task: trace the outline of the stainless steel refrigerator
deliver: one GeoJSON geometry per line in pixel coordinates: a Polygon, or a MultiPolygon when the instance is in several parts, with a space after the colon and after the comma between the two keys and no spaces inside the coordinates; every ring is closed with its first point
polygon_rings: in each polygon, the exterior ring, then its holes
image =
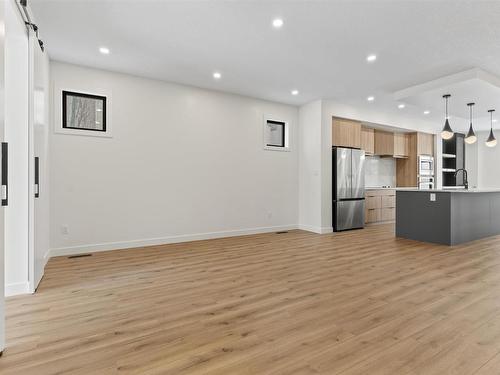
{"type": "Polygon", "coordinates": [[[364,170],[365,160],[365,152],[362,150],[337,147],[333,147],[332,151],[333,179],[333,227],[335,231],[339,231],[364,227],[365,217],[365,174],[364,170]]]}

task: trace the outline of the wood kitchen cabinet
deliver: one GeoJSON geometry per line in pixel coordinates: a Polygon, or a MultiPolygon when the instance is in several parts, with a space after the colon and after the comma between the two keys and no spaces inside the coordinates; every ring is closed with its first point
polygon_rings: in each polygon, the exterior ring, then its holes
{"type": "Polygon", "coordinates": [[[395,219],[395,207],[389,207],[385,208],[385,207],[381,209],[380,220],[381,222],[390,221],[394,221],[395,219]]]}
{"type": "Polygon", "coordinates": [[[385,156],[393,156],[394,150],[394,135],[392,132],[388,132],[379,130],[374,130],[374,139],[375,143],[374,147],[376,155],[385,156]]]}
{"type": "Polygon", "coordinates": [[[373,155],[375,152],[375,148],[374,144],[375,140],[374,137],[375,137],[373,128],[368,128],[362,125],[361,130],[361,149],[364,150],[367,155],[373,155]]]}
{"type": "Polygon", "coordinates": [[[434,135],[420,132],[413,133],[407,134],[408,142],[408,149],[407,153],[408,157],[404,159],[398,159],[396,163],[396,179],[398,187],[416,187],[418,183],[417,179],[418,173],[418,155],[427,155],[434,156],[434,135]]]}
{"type": "Polygon", "coordinates": [[[382,156],[391,156],[397,158],[403,158],[408,156],[408,139],[407,134],[403,133],[396,133],[378,130],[375,130],[375,154],[382,156]]]}
{"type": "Polygon", "coordinates": [[[333,117],[332,122],[332,145],[335,146],[342,147],[361,148],[361,123],[357,121],[350,120],[338,118],[333,117]]]}
{"type": "Polygon", "coordinates": [[[365,196],[365,221],[367,224],[381,222],[395,221],[396,193],[394,189],[381,189],[379,190],[367,190],[365,196]]]}
{"type": "Polygon", "coordinates": [[[396,157],[408,157],[408,138],[407,134],[403,133],[394,133],[394,151],[393,156],[396,157]]]}
{"type": "Polygon", "coordinates": [[[417,155],[426,155],[433,156],[434,154],[434,135],[432,134],[424,133],[420,132],[418,133],[417,134],[417,155]]]}

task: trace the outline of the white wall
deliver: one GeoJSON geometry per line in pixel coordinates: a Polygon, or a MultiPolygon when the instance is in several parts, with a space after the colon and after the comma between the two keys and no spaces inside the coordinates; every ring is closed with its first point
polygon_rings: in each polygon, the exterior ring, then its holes
{"type": "Polygon", "coordinates": [[[321,224],[321,157],[322,157],[320,144],[321,142],[321,101],[319,100],[303,106],[299,109],[299,212],[299,224],[301,229],[313,231],[318,233],[322,233],[321,224]]]}
{"type": "Polygon", "coordinates": [[[298,110],[294,107],[265,101],[55,62],[50,62],[52,87],[68,87],[88,91],[104,89],[112,93],[113,139],[51,133],[51,255],[125,247],[296,227],[298,220],[298,163],[297,136],[298,110]],[[267,151],[263,149],[263,115],[288,121],[291,127],[289,152],[267,151]],[[67,226],[69,234],[62,234],[61,226],[67,226]]]}
{"type": "MultiPolygon", "coordinates": [[[[477,144],[477,172],[478,188],[500,188],[500,142],[496,147],[490,148],[485,145],[485,142],[490,132],[478,132],[477,135],[478,139],[477,144]]],[[[497,130],[495,135],[497,139],[500,139],[500,131],[497,130]]]]}
{"type": "Polygon", "coordinates": [[[6,16],[5,25],[6,29],[5,50],[6,59],[5,64],[5,89],[7,93],[5,100],[5,138],[9,145],[9,203],[5,210],[5,283],[6,295],[24,293],[29,290],[28,277],[28,197],[29,191],[28,170],[28,41],[26,28],[13,0],[6,3],[6,16]]]}
{"type": "MultiPolygon", "coordinates": [[[[478,152],[480,147],[484,145],[484,140],[488,136],[485,136],[483,140],[483,135],[478,134],[479,142],[477,140],[474,144],[470,145],[466,143],[465,146],[465,168],[468,173],[468,182],[470,188],[474,188],[478,187],[479,183],[479,175],[478,152]]],[[[500,184],[497,186],[500,187],[500,184]]]]}

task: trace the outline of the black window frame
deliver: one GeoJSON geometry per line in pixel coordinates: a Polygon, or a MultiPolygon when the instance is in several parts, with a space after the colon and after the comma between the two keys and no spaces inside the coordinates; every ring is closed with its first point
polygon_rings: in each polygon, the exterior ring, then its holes
{"type": "Polygon", "coordinates": [[[284,121],[280,121],[266,119],[266,126],[269,126],[269,124],[277,125],[282,127],[282,134],[281,141],[282,145],[271,144],[267,143],[266,144],[267,147],[284,148],[286,148],[286,127],[287,123],[284,121]]]}
{"type": "Polygon", "coordinates": [[[89,94],[63,90],[62,93],[62,128],[76,130],[98,132],[105,133],[107,130],[107,126],[106,122],[107,114],[106,107],[107,101],[107,97],[98,95],[89,94]],[[67,110],[66,105],[68,96],[80,97],[85,98],[94,99],[103,101],[102,116],[102,129],[94,129],[68,126],[67,121],[67,110]]]}

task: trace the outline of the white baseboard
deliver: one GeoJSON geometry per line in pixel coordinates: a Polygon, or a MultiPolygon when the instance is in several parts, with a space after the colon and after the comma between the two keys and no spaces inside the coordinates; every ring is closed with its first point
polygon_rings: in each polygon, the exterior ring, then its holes
{"type": "Polygon", "coordinates": [[[320,234],[324,234],[333,233],[333,227],[322,227],[321,230],[320,234]]]}
{"type": "Polygon", "coordinates": [[[47,263],[50,258],[51,254],[51,251],[52,250],[48,249],[45,254],[44,257],[44,269],[47,263]]]}
{"type": "Polygon", "coordinates": [[[27,280],[26,282],[14,283],[5,285],[5,295],[6,297],[18,295],[22,294],[26,294],[30,293],[29,283],[27,280]]]}
{"type": "Polygon", "coordinates": [[[288,230],[298,229],[298,225],[282,225],[284,226],[263,227],[247,229],[204,233],[189,235],[182,235],[158,238],[104,243],[57,248],[50,249],[50,257],[73,255],[85,253],[97,252],[130,248],[168,244],[220,238],[274,232],[288,230]]]}
{"type": "Polygon", "coordinates": [[[311,226],[307,225],[299,224],[298,228],[302,230],[303,230],[319,234],[325,234],[334,232],[332,227],[327,227],[311,226]]]}

